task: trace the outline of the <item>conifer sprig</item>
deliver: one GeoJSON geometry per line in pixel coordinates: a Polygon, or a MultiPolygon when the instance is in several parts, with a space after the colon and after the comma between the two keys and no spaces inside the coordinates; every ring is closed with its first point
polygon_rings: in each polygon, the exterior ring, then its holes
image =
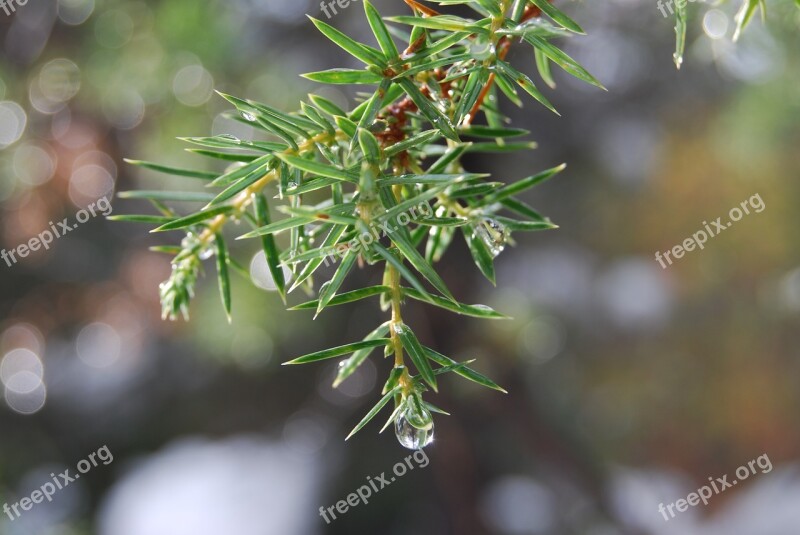
{"type": "Polygon", "coordinates": [[[437,0],[441,7],[464,3],[476,13],[472,19],[443,13],[413,0],[405,0],[412,10],[408,16],[382,17],[368,0],[363,0],[366,18],[375,42],[361,44],[323,21],[310,19],[329,40],[364,64],[358,69],[337,68],[303,75],[322,84],[356,84],[371,87],[369,96],[349,112],[314,93],[291,114],[258,102],[220,93],[236,110],[235,118],[267,134],[269,141],[241,140],[229,135],[184,138],[197,154],[230,163],[222,173],[180,169],[142,161],[128,163],[171,175],[189,177],[206,183],[206,191],[137,191],[125,195],[150,200],[161,215],[129,215],[117,219],[159,223],[154,232],[183,232],[181,247],[157,248],[175,255],[172,274],[161,286],[162,314],[171,319],[187,315],[204,260],[215,255],[222,302],[230,319],[232,302],[229,275],[238,247],[229,249],[226,232],[238,231],[237,239],[258,241],[281,299],[298,288],[316,289],[317,299],[293,307],[321,311],[376,297],[390,317],[362,339],[295,358],[284,364],[295,365],[343,357],[333,387],[337,387],[379,349],[394,359],[381,398],[352,431],[351,437],[391,402],[395,407],[385,427],[394,424],[399,441],[408,448],[425,447],[433,438],[432,412],[443,412],[422,399],[426,391],[440,388],[439,376],[450,373],[495,390],[506,391],[465,362],[459,363],[423,344],[402,315],[404,300],[411,299],[467,316],[490,319],[506,317],[484,305],[460,303],[434,268],[458,235],[466,242],[477,269],[495,284],[494,258],[512,241],[513,233],[556,228],[550,221],[517,196],[564,170],[563,164],[515,181],[467,172],[461,161],[465,153],[514,151],[533,148],[525,130],[511,127],[499,108],[500,93],[516,105],[522,106],[521,90],[547,108],[558,113],[533,80],[505,59],[512,44],[530,49],[543,82],[553,88],[552,66],[603,90],[601,83],[559,47],[558,39],[585,33],[576,22],[548,0],[437,0]],[[383,284],[344,292],[340,291],[347,277],[357,268],[383,270],[383,284]],[[189,203],[197,208],[176,212],[163,203],[189,203]],[[243,222],[251,228],[243,234],[231,222],[243,222]],[[292,271],[291,281],[284,278],[284,267],[292,271]],[[335,270],[320,270],[333,262],[335,270]]]}

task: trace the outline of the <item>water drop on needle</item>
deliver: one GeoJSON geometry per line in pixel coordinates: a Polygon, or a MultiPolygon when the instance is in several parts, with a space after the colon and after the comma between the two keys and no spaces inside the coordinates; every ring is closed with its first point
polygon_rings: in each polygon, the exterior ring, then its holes
{"type": "Polygon", "coordinates": [[[400,415],[395,422],[395,433],[401,445],[409,449],[415,450],[423,448],[431,444],[434,438],[434,430],[432,422],[429,429],[418,429],[411,425],[405,415],[400,415]]]}
{"type": "Polygon", "coordinates": [[[241,140],[235,136],[230,134],[222,134],[217,137],[224,139],[229,140],[237,144],[241,144],[241,140]]]}
{"type": "Polygon", "coordinates": [[[415,450],[423,448],[431,444],[434,438],[434,426],[431,413],[427,408],[423,407],[419,410],[415,409],[413,403],[408,403],[404,410],[400,414],[395,421],[395,433],[400,444],[409,449],[415,450]]]}
{"type": "Polygon", "coordinates": [[[506,227],[496,220],[489,218],[484,218],[478,224],[473,227],[475,236],[484,242],[491,254],[495,257],[501,253],[505,248],[508,239],[508,235],[506,227]]]}

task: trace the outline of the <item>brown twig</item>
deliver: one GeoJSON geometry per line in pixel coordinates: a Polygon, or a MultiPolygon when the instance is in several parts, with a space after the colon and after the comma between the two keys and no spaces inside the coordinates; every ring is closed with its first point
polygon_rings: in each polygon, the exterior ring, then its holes
{"type": "MultiPolygon", "coordinates": [[[[488,93],[493,85],[495,78],[495,73],[491,73],[478,98],[475,104],[465,118],[464,123],[467,127],[470,125],[479,111],[488,93]]],[[[497,49],[497,57],[500,61],[504,60],[508,53],[512,41],[508,37],[504,37],[498,41],[497,49]]],[[[529,5],[525,9],[520,22],[524,22],[532,18],[536,18],[541,15],[541,11],[538,7],[529,5]]]]}
{"type": "Polygon", "coordinates": [[[425,6],[414,0],[404,0],[406,4],[410,6],[413,9],[415,9],[427,16],[436,16],[440,15],[440,13],[426,6],[425,6]]]}
{"type": "MultiPolygon", "coordinates": [[[[417,107],[408,96],[399,102],[391,105],[378,118],[386,120],[387,126],[385,130],[375,135],[384,147],[400,142],[406,138],[405,128],[407,121],[407,112],[416,111],[417,107]]],[[[495,73],[491,73],[476,102],[463,122],[466,126],[470,125],[479,111],[495,80],[495,73]]],[[[434,76],[440,84],[441,92],[445,99],[452,99],[451,90],[453,80],[441,82],[446,76],[445,72],[438,68],[434,72],[434,76]]],[[[512,42],[508,37],[503,37],[498,42],[497,49],[497,56],[499,60],[504,60],[509,52],[512,42]]],[[[436,16],[440,13],[421,4],[415,0],[404,0],[407,5],[427,16],[436,16]]],[[[530,5],[525,8],[520,22],[541,16],[541,11],[538,7],[530,5]]],[[[424,33],[404,51],[403,55],[412,54],[421,48],[425,42],[426,36],[424,33]]],[[[405,151],[397,156],[398,164],[404,168],[408,162],[408,155],[405,151]]],[[[426,85],[420,89],[424,95],[429,96],[430,90],[426,85]]]]}

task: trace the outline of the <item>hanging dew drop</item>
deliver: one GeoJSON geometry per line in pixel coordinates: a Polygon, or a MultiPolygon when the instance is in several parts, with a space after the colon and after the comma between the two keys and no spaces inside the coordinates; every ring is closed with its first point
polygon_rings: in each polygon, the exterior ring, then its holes
{"type": "Polygon", "coordinates": [[[202,245],[198,236],[192,232],[188,232],[181,243],[182,249],[197,250],[197,255],[199,259],[206,260],[214,254],[214,248],[210,245],[202,245]]]}
{"type": "Polygon", "coordinates": [[[199,251],[198,256],[201,260],[206,260],[213,256],[214,252],[212,247],[205,247],[199,251]]]}
{"type": "Polygon", "coordinates": [[[249,112],[243,112],[245,111],[241,112],[241,113],[244,119],[251,122],[255,122],[257,120],[256,119],[255,115],[249,112]]]}
{"type": "Polygon", "coordinates": [[[218,136],[219,138],[231,141],[237,144],[241,144],[241,140],[237,137],[233,135],[229,134],[222,134],[218,136]]]}
{"type": "Polygon", "coordinates": [[[404,412],[395,420],[395,431],[397,438],[401,445],[409,449],[415,450],[423,448],[431,444],[434,438],[434,431],[433,422],[430,422],[427,429],[420,429],[411,425],[411,423],[404,412]]]}
{"type": "Polygon", "coordinates": [[[469,51],[472,56],[477,60],[482,60],[489,59],[495,52],[495,48],[491,43],[487,42],[474,42],[469,45],[469,51]]]}
{"type": "Polygon", "coordinates": [[[184,249],[192,249],[197,243],[197,236],[192,232],[188,232],[181,242],[181,247],[184,249]]]}
{"type": "Polygon", "coordinates": [[[489,218],[484,218],[478,224],[473,227],[475,236],[484,242],[493,257],[499,255],[505,248],[508,238],[506,226],[493,219],[489,218]]]}
{"type": "Polygon", "coordinates": [[[434,437],[433,419],[431,413],[423,403],[420,397],[416,392],[403,401],[405,405],[404,409],[395,421],[395,430],[398,440],[404,447],[415,450],[423,448],[431,443],[434,437]]]}

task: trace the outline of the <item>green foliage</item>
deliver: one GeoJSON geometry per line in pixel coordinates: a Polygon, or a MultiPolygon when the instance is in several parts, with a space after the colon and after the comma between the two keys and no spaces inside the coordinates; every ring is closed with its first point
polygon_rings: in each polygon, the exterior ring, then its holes
{"type": "MultiPolygon", "coordinates": [[[[506,392],[482,374],[423,345],[400,314],[406,297],[460,314],[489,320],[506,317],[484,305],[459,303],[435,268],[457,235],[465,241],[479,270],[494,284],[494,260],[517,232],[556,228],[553,224],[517,196],[564,170],[564,164],[512,183],[465,171],[460,159],[469,152],[507,152],[535,147],[531,141],[510,141],[528,132],[510,127],[495,107],[498,88],[514,104],[521,105],[518,88],[549,109],[556,111],[530,77],[504,59],[512,44],[528,47],[544,83],[554,88],[551,64],[580,80],[602,89],[603,85],[555,43],[556,39],[585,32],[576,22],[547,0],[439,0],[439,5],[464,4],[476,11],[475,19],[438,13],[411,0],[412,15],[382,18],[368,0],[363,7],[377,47],[357,41],[322,21],[311,21],[332,42],[364,64],[363,69],[333,69],[304,75],[318,83],[367,85],[375,88],[360,105],[348,112],[316,94],[290,114],[264,104],[223,94],[244,122],[270,135],[270,141],[242,141],[226,135],[183,139],[202,148],[192,152],[232,163],[224,173],[213,174],[133,160],[129,163],[167,174],[203,180],[214,193],[145,191],[125,192],[122,197],[150,200],[160,215],[114,216],[121,220],[156,224],[159,232],[178,231],[185,234],[180,247],[155,248],[174,255],[172,276],[160,286],[164,317],[188,316],[190,302],[203,260],[215,254],[222,301],[229,318],[233,302],[228,267],[238,268],[223,233],[239,220],[251,227],[236,238],[258,240],[281,298],[300,287],[318,289],[318,298],[292,307],[321,313],[328,308],[375,297],[392,316],[360,341],[298,357],[285,364],[303,364],[344,356],[333,387],[347,379],[378,348],[395,359],[381,398],[350,435],[361,429],[391,401],[395,408],[387,423],[407,423],[404,433],[422,431],[422,438],[433,437],[431,412],[444,412],[421,399],[427,388],[438,390],[439,376],[450,372],[487,388],[506,392]],[[383,270],[383,284],[340,293],[344,281],[359,266],[383,270]],[[185,215],[176,213],[163,202],[202,203],[185,215]],[[315,280],[322,266],[335,265],[327,280],[315,280]],[[289,289],[283,268],[291,269],[294,281],[289,289]],[[399,49],[395,35],[405,35],[406,49],[399,49]],[[482,113],[486,124],[474,124],[482,113]]],[[[686,4],[679,20],[678,57],[683,48],[686,4]]],[[[748,23],[757,0],[750,0],[738,23],[742,27],[748,23]]],[[[404,435],[403,444],[428,443],[404,435]]]]}
{"type": "MultiPolygon", "coordinates": [[[[675,63],[678,69],[682,65],[687,31],[688,11],[688,4],[689,0],[675,0],[675,10],[676,23],[675,27],[676,41],[676,48],[673,56],[675,63]]],[[[742,32],[749,23],[755,13],[756,9],[760,9],[762,17],[765,21],[767,15],[766,0],[741,0],[741,5],[735,17],[736,27],[732,39],[734,42],[738,40],[742,32]]],[[[795,5],[800,8],[800,0],[794,0],[795,5]]]]}

